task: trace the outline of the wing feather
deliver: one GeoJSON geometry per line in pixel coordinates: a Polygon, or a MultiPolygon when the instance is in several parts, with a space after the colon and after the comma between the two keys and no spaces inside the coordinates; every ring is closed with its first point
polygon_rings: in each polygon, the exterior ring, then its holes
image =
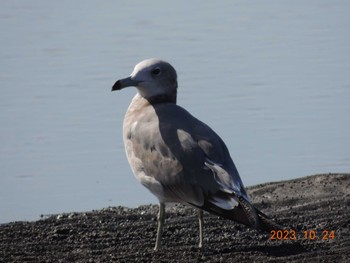
{"type": "Polygon", "coordinates": [[[131,128],[124,132],[132,145],[129,151],[134,153],[135,157],[142,165],[138,167],[142,174],[153,178],[162,186],[164,199],[187,203],[217,214],[248,224],[251,220],[244,215],[248,210],[250,202],[239,175],[226,146],[220,137],[208,126],[194,117],[182,108],[174,104],[158,104],[143,110],[142,117],[125,126],[131,128]],[[241,203],[241,198],[245,200],[243,207],[241,203]]]}

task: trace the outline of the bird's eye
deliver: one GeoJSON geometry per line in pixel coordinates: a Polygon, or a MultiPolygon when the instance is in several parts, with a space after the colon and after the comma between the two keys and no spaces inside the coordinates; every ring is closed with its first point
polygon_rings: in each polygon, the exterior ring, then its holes
{"type": "Polygon", "coordinates": [[[161,71],[160,68],[156,67],[158,68],[156,68],[151,71],[152,75],[156,76],[160,75],[161,71]]]}

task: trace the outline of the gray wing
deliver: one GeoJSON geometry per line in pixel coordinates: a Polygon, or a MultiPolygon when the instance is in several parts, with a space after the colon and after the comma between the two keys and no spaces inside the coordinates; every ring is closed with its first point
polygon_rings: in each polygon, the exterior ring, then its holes
{"type": "Polygon", "coordinates": [[[252,214],[251,204],[237,170],[222,139],[208,126],[194,117],[182,108],[174,104],[161,104],[154,106],[156,115],[152,116],[152,111],[143,113],[143,118],[138,120],[137,126],[133,127],[133,132],[129,131],[128,135],[133,141],[133,150],[142,164],[142,169],[144,173],[158,181],[167,194],[177,200],[188,203],[213,213],[240,221],[247,221],[246,213],[252,214]],[[225,216],[226,211],[231,211],[237,209],[241,211],[239,218],[232,218],[232,212],[225,216]]]}

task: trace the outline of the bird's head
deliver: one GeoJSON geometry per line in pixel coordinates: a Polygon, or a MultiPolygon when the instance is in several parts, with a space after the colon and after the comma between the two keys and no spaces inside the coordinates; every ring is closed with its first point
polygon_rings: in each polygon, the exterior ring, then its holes
{"type": "Polygon", "coordinates": [[[176,102],[177,84],[177,75],[175,69],[167,62],[157,59],[147,59],[137,64],[134,69],[130,76],[126,78],[118,80],[112,87],[112,91],[120,90],[126,87],[135,86],[142,97],[149,99],[158,96],[163,96],[174,97],[176,102]]]}

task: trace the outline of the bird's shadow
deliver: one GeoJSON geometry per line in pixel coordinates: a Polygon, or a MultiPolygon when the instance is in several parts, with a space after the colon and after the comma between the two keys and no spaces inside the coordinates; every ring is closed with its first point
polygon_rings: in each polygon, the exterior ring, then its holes
{"type": "Polygon", "coordinates": [[[288,256],[297,255],[303,253],[307,250],[302,244],[298,243],[283,243],[275,246],[258,246],[246,248],[246,249],[242,251],[252,251],[250,250],[260,251],[270,256],[279,257],[284,256],[288,256]]]}
{"type": "Polygon", "coordinates": [[[243,247],[237,246],[223,247],[219,249],[217,248],[208,248],[210,247],[202,248],[197,248],[199,253],[205,256],[211,256],[221,254],[228,254],[240,252],[249,252],[253,251],[257,252],[261,252],[266,255],[273,257],[283,257],[296,255],[305,253],[308,249],[299,243],[287,243],[285,244],[281,244],[272,246],[262,245],[245,246],[243,247]]]}

